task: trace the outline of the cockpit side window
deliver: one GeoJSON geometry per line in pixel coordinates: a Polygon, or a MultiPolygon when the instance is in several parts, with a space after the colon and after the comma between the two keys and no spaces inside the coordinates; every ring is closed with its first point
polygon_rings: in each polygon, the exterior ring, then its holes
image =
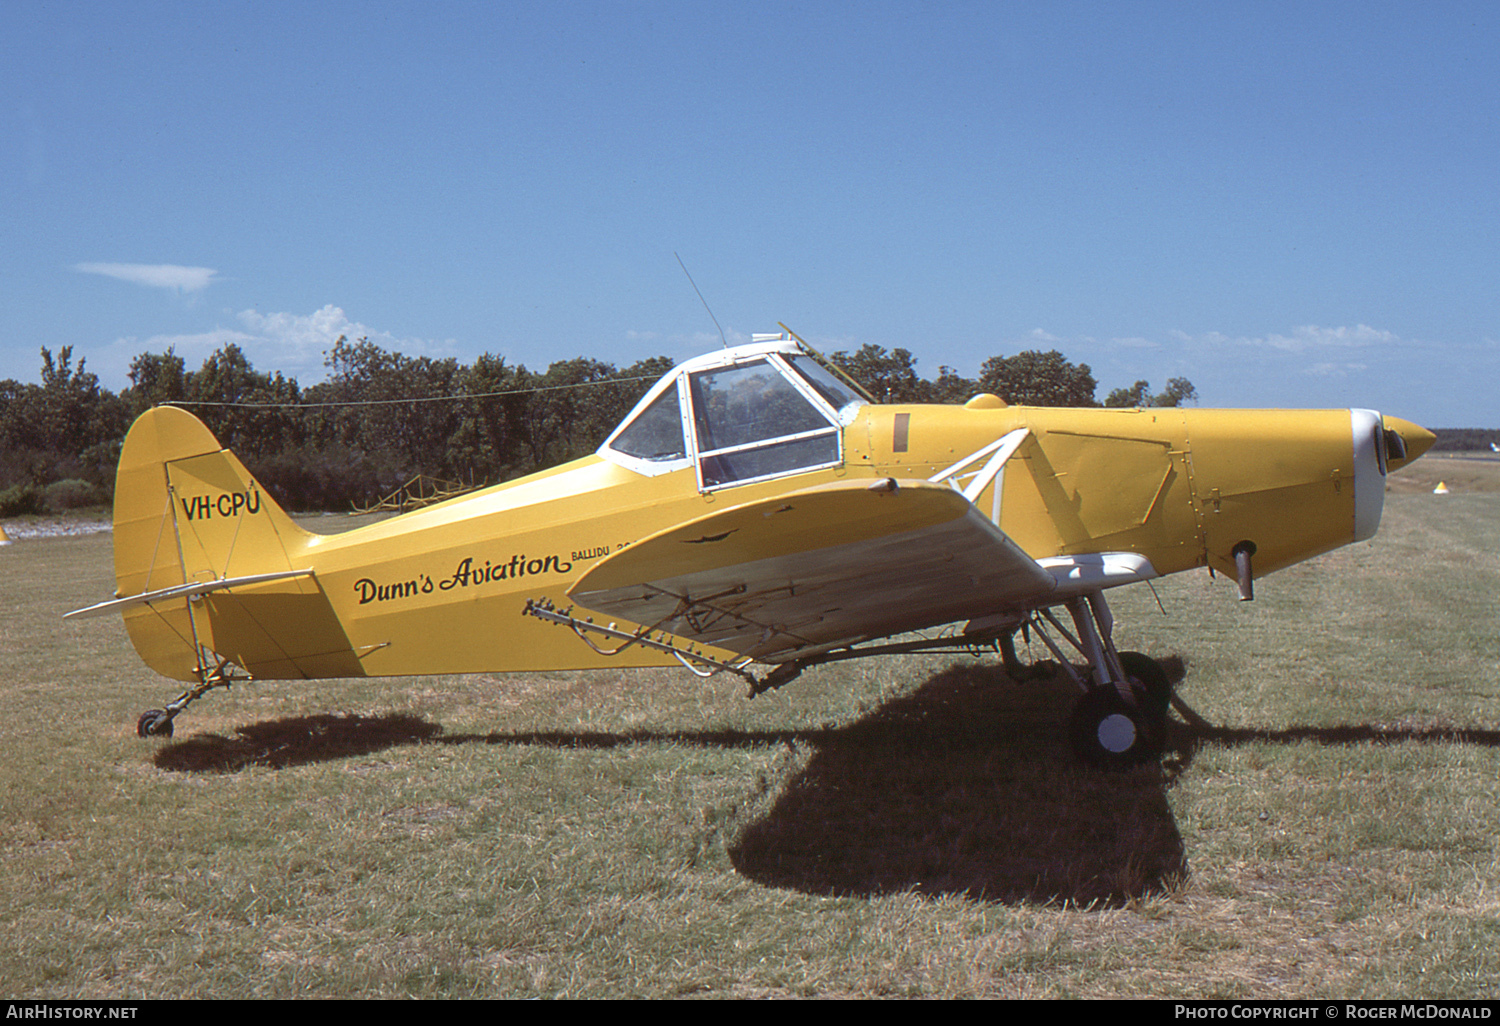
{"type": "Polygon", "coordinates": [[[678,392],[678,387],[675,383],[660,395],[611,441],[610,447],[623,454],[655,463],[686,459],[686,448],[678,392]]]}
{"type": "Polygon", "coordinates": [[[727,366],[688,375],[702,487],[709,488],[751,481],[815,467],[836,465],[840,458],[839,428],[767,359],[727,366]]]}

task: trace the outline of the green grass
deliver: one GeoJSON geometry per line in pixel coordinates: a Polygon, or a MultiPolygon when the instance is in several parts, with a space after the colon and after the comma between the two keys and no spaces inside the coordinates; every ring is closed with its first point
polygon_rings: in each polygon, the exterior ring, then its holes
{"type": "Polygon", "coordinates": [[[138,663],[117,619],[60,621],[61,612],[105,598],[112,588],[108,535],[17,542],[0,555],[0,992],[13,997],[641,997],[882,996],[967,997],[1490,997],[1500,972],[1500,731],[1500,493],[1393,494],[1378,538],[1259,581],[1254,604],[1235,602],[1233,584],[1194,573],[1113,594],[1120,644],[1156,655],[1180,678],[1180,696],[1212,726],[1176,729],[1164,764],[1120,775],[1085,771],[1067,753],[1063,729],[1073,696],[1061,678],[1013,684],[990,662],[955,657],[893,658],[815,669],[787,688],[746,702],[740,681],[669,671],[252,684],[206,697],[181,718],[173,741],[136,739],[134,717],[178,692],[138,663]]]}

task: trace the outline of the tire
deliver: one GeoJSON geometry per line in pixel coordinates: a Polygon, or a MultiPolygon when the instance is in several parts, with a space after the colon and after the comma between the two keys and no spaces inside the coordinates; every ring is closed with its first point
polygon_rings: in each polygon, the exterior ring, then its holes
{"type": "Polygon", "coordinates": [[[137,727],[138,736],[143,738],[154,737],[171,737],[173,733],[173,721],[164,710],[154,709],[145,712],[139,717],[137,727]]]}
{"type": "Polygon", "coordinates": [[[1079,701],[1071,716],[1069,725],[1070,741],[1075,754],[1084,762],[1102,769],[1124,769],[1140,765],[1158,757],[1161,752],[1160,717],[1154,715],[1144,702],[1131,702],[1124,698],[1114,686],[1092,687],[1079,701]]]}

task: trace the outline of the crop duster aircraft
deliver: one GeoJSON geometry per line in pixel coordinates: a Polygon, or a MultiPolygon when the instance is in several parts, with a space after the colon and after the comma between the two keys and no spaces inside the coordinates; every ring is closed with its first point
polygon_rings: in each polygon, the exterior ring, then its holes
{"type": "Polygon", "coordinates": [[[116,598],[71,615],[120,611],[138,655],[157,672],[192,685],[171,704],[140,717],[140,735],[171,735],[174,717],[205,692],[241,680],[565,670],[682,663],[699,673],[736,672],[757,692],[784,684],[809,665],[895,651],[989,647],[1008,653],[1018,628],[1039,637],[1081,689],[1069,730],[1078,753],[1095,764],[1130,765],[1159,753],[1170,693],[1165,675],[1147,656],[1115,650],[1106,590],[1204,566],[1235,579],[1248,600],[1256,577],[1374,534],[1381,516],[1386,472],[1420,456],[1435,440],[1423,427],[1369,410],[1269,410],[1033,408],[981,394],[963,405],[879,405],[789,333],[692,359],[661,378],[593,456],[340,534],[318,535],[299,527],[196,417],[170,405],[146,411],[129,430],[119,462],[113,518],[116,598]]]}

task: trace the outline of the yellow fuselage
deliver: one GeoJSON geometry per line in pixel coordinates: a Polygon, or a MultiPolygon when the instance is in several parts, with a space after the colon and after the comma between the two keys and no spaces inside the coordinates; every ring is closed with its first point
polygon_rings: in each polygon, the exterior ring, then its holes
{"type": "MultiPolygon", "coordinates": [[[[229,453],[211,453],[213,439],[178,442],[177,421],[147,425],[122,458],[116,517],[119,596],[170,584],[276,570],[313,570],[313,575],[235,594],[204,594],[178,611],[140,607],[125,614],[136,649],[157,671],[182,680],[197,679],[192,638],[263,678],[521,671],[664,664],[671,656],[635,649],[607,662],[570,632],[521,615],[526,600],[544,598],[565,606],[567,588],[604,557],[668,526],[788,491],[845,479],[925,480],[1017,428],[1030,435],[973,503],[1034,559],[1099,552],[1137,552],[1161,575],[1207,565],[1232,576],[1236,545],[1253,543],[1256,574],[1264,574],[1369,535],[1378,519],[1383,479],[1374,480],[1350,411],[1105,410],[1010,407],[984,397],[966,406],[863,406],[842,429],[841,465],[706,491],[692,466],[648,477],[599,455],[341,534],[315,535],[294,526],[229,453]],[[163,520],[161,490],[142,491],[164,465],[171,517],[163,520]],[[176,524],[178,556],[164,540],[176,524]]],[[[1419,454],[1432,436],[1408,422],[1384,419],[1419,454]]],[[[156,410],[142,418],[193,418],[179,410],[156,410]]]]}

